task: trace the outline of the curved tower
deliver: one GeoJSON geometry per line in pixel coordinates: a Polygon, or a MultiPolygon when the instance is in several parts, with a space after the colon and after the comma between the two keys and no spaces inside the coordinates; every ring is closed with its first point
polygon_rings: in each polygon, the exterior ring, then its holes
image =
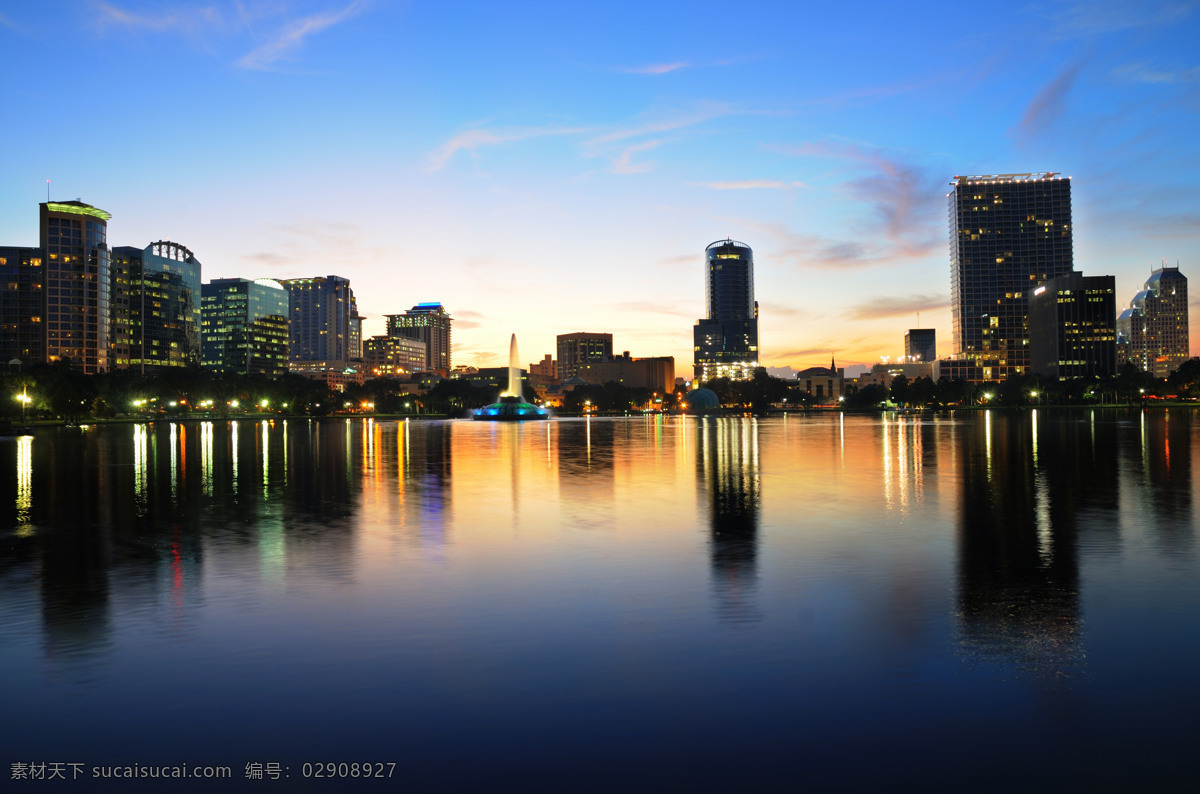
{"type": "Polygon", "coordinates": [[[716,378],[749,379],[758,365],[758,305],[754,298],[753,250],[744,243],[727,238],[712,243],[706,247],[706,317],[694,325],[694,376],[702,382],[716,378]]]}

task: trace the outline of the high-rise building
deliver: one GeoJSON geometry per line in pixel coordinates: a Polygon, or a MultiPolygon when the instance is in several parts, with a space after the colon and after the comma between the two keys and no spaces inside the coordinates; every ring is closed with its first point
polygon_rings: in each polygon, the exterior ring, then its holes
{"type": "Polygon", "coordinates": [[[559,381],[572,377],[579,376],[582,368],[588,362],[611,359],[613,355],[613,337],[611,333],[579,332],[557,335],[557,367],[559,381]]]}
{"type": "Polygon", "coordinates": [[[1028,303],[1031,291],[1039,284],[1073,272],[1070,179],[1047,172],[955,177],[949,197],[950,246],[954,359],[979,372],[981,380],[999,380],[1026,373],[1029,367],[1028,303]]]}
{"type": "Polygon", "coordinates": [[[372,377],[407,376],[425,368],[427,357],[427,346],[418,340],[402,336],[377,335],[367,338],[363,344],[363,364],[372,377]]]}
{"type": "Polygon", "coordinates": [[[1167,377],[1189,358],[1190,343],[1187,278],[1176,268],[1163,268],[1154,271],[1117,321],[1119,363],[1132,362],[1139,369],[1161,378],[1167,377]]]}
{"type": "Polygon", "coordinates": [[[905,332],[904,353],[906,361],[914,362],[933,362],[936,358],[936,329],[910,329],[905,332]]]}
{"type": "Polygon", "coordinates": [[[1111,276],[1084,276],[1078,272],[1046,281],[1033,289],[1029,301],[1030,371],[1041,376],[1063,378],[1090,377],[1109,377],[1116,372],[1115,321],[1115,278],[1111,276]]]}
{"type": "Polygon", "coordinates": [[[749,245],[729,239],[712,242],[706,249],[706,316],[694,325],[694,373],[697,380],[706,381],[720,377],[747,379],[752,376],[759,359],[758,336],[758,305],[754,298],[753,253],[749,245]]]}
{"type": "Polygon", "coordinates": [[[15,358],[24,365],[45,361],[45,299],[43,258],[41,249],[30,247],[0,247],[0,283],[4,288],[0,290],[0,364],[6,364],[15,358]]]}
{"type": "Polygon", "coordinates": [[[106,371],[109,366],[110,322],[110,262],[107,241],[107,221],[112,217],[109,213],[80,201],[40,203],[40,237],[45,275],[43,324],[46,328],[44,353],[46,361],[52,362],[69,360],[88,374],[106,371]]]}
{"type": "Polygon", "coordinates": [[[289,365],[289,294],[279,282],[271,279],[250,280],[239,278],[213,279],[202,287],[202,364],[215,371],[249,374],[261,373],[274,377],[287,373],[289,365]]]}
{"type": "Polygon", "coordinates": [[[349,279],[332,275],[324,277],[290,279],[282,282],[289,295],[289,357],[291,362],[345,362],[350,360],[354,351],[354,320],[357,316],[357,309],[349,279]]]}
{"type": "Polygon", "coordinates": [[[388,336],[400,336],[426,343],[427,348],[425,370],[437,370],[448,376],[452,366],[451,349],[452,339],[451,332],[452,318],[442,304],[435,302],[418,303],[406,313],[386,315],[386,332],[388,336]]]}
{"type": "Polygon", "coordinates": [[[199,365],[201,358],[201,264],[186,246],[168,241],[157,241],[142,249],[134,247],[115,247],[111,253],[110,331],[112,368],[131,368],[143,372],[156,368],[199,365]]]}

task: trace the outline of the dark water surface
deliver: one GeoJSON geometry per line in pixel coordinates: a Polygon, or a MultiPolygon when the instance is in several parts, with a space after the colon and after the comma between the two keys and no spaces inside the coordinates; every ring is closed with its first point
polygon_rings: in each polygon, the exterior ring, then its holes
{"type": "Polygon", "coordinates": [[[114,791],[229,790],[828,791],[1193,790],[1200,728],[1200,569],[1195,545],[1200,422],[1194,412],[1041,412],[928,417],[645,418],[497,425],[475,422],[253,421],[66,428],[0,442],[0,780],[8,789],[109,790],[91,776],[98,765],[226,765],[231,781],[106,781],[114,791]],[[304,778],[324,763],[394,763],[390,780],[304,778]],[[24,763],[83,764],[74,782],[12,779],[24,763]],[[246,779],[247,764],[274,764],[288,779],[246,779]]]}

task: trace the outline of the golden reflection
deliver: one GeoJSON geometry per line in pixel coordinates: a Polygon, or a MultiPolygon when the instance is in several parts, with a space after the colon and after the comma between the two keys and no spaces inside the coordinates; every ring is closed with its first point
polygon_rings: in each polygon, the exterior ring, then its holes
{"type": "Polygon", "coordinates": [[[268,496],[269,490],[269,426],[267,420],[261,420],[261,427],[262,455],[262,484],[264,497],[268,496]]]}
{"type": "Polygon", "coordinates": [[[205,496],[211,496],[213,491],[213,423],[209,421],[200,422],[200,459],[202,474],[202,491],[205,496]]]}
{"type": "Polygon", "coordinates": [[[1036,408],[1031,411],[1032,427],[1031,432],[1033,465],[1035,469],[1038,467],[1039,460],[1038,453],[1038,412],[1036,408]]]}
{"type": "Polygon", "coordinates": [[[16,518],[18,529],[16,533],[18,537],[25,537],[32,533],[31,515],[32,501],[32,435],[24,435],[19,438],[17,444],[17,471],[16,518]]]}
{"type": "Polygon", "coordinates": [[[992,412],[988,408],[985,412],[985,450],[986,470],[989,481],[992,479],[993,469],[992,442],[992,412]]]}
{"type": "Polygon", "coordinates": [[[177,481],[179,465],[178,446],[178,435],[177,430],[179,426],[175,423],[170,423],[169,427],[170,443],[170,449],[169,453],[170,461],[170,488],[172,503],[177,499],[177,481]]]}
{"type": "Polygon", "coordinates": [[[235,498],[238,494],[238,423],[236,420],[230,423],[230,436],[232,471],[232,488],[235,498]]]}
{"type": "Polygon", "coordinates": [[[924,438],[920,430],[920,419],[898,416],[889,418],[885,413],[881,425],[883,436],[884,501],[889,509],[907,510],[914,502],[921,502],[924,486],[924,438]]]}
{"type": "Polygon", "coordinates": [[[758,440],[759,431],[757,418],[714,418],[699,420],[700,443],[698,460],[703,488],[707,491],[710,513],[710,543],[713,586],[717,597],[719,618],[733,623],[752,623],[762,618],[758,603],[757,544],[761,505],[761,482],[758,440]]]}
{"type": "Polygon", "coordinates": [[[135,501],[138,506],[138,512],[140,516],[144,511],[147,495],[148,457],[147,452],[147,426],[142,424],[136,424],[133,429],[134,461],[134,479],[135,501]]]}

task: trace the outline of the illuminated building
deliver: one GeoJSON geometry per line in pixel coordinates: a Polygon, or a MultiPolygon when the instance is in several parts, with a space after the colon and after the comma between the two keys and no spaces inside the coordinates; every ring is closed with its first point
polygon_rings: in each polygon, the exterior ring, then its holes
{"type": "Polygon", "coordinates": [[[922,362],[933,362],[936,358],[936,329],[910,329],[905,332],[904,353],[905,361],[922,362]]]}
{"type": "Polygon", "coordinates": [[[758,365],[758,305],[754,298],[753,251],[747,244],[727,239],[711,243],[706,249],[706,316],[694,325],[694,376],[702,382],[721,377],[749,379],[758,365]]]}
{"type": "Polygon", "coordinates": [[[289,299],[289,361],[294,362],[348,362],[355,352],[355,322],[358,315],[355,298],[348,278],[330,275],[325,277],[290,279],[281,282],[287,291],[289,299]]]}
{"type": "Polygon", "coordinates": [[[827,368],[823,367],[810,367],[796,373],[796,386],[811,395],[816,404],[835,403],[845,394],[845,377],[844,368],[838,368],[832,359],[831,366],[827,368]]]}
{"type": "Polygon", "coordinates": [[[579,332],[557,335],[557,367],[559,381],[580,375],[580,368],[588,362],[611,358],[613,354],[613,338],[611,333],[579,332]]]}
{"type": "Polygon", "coordinates": [[[243,374],[264,374],[274,377],[289,372],[289,293],[279,282],[271,279],[256,279],[229,278],[212,280],[202,286],[202,366],[215,371],[243,374]]]}
{"type": "Polygon", "coordinates": [[[364,341],[363,361],[365,369],[372,377],[407,376],[425,368],[427,356],[427,345],[423,342],[403,336],[376,335],[364,341]]]}
{"type": "Polygon", "coordinates": [[[112,345],[110,367],[114,369],[126,367],[144,372],[149,368],[186,366],[199,364],[201,356],[201,265],[190,250],[180,244],[159,240],[143,249],[132,247],[117,247],[111,251],[110,336],[112,345]]]}
{"type": "Polygon", "coordinates": [[[1088,377],[1108,377],[1116,373],[1115,324],[1115,278],[1111,276],[1084,276],[1078,272],[1044,282],[1034,289],[1029,300],[1030,371],[1041,376],[1063,378],[1088,377]]]}
{"type": "Polygon", "coordinates": [[[45,278],[43,323],[45,327],[45,360],[51,362],[68,360],[91,375],[109,369],[110,319],[110,261],[107,240],[107,223],[111,214],[80,201],[40,203],[40,236],[45,278]]]}
{"type": "Polygon", "coordinates": [[[1040,283],[1072,273],[1071,181],[1049,172],[955,177],[949,199],[953,345],[953,358],[968,365],[961,370],[977,369],[980,380],[1000,380],[1025,373],[1029,366],[1028,302],[1031,291],[1040,283]]]}
{"type": "Polygon", "coordinates": [[[386,330],[388,336],[409,338],[425,343],[427,350],[424,369],[441,371],[447,377],[452,367],[451,347],[452,341],[451,330],[452,318],[441,303],[427,302],[418,304],[403,314],[386,315],[386,330]]]}
{"type": "Polygon", "coordinates": [[[1154,271],[1117,321],[1119,363],[1132,362],[1139,369],[1161,378],[1167,377],[1189,358],[1189,319],[1187,278],[1176,268],[1165,267],[1154,271]]]}
{"type": "Polygon", "coordinates": [[[4,288],[0,290],[0,362],[6,363],[18,358],[23,364],[44,362],[45,326],[43,320],[45,295],[44,288],[44,270],[41,249],[29,247],[0,247],[0,283],[4,288]]]}
{"type": "Polygon", "coordinates": [[[592,384],[618,383],[630,388],[645,389],[662,394],[674,392],[675,369],[673,357],[658,357],[634,358],[626,351],[622,355],[598,361],[587,361],[579,366],[577,376],[592,384]]]}

